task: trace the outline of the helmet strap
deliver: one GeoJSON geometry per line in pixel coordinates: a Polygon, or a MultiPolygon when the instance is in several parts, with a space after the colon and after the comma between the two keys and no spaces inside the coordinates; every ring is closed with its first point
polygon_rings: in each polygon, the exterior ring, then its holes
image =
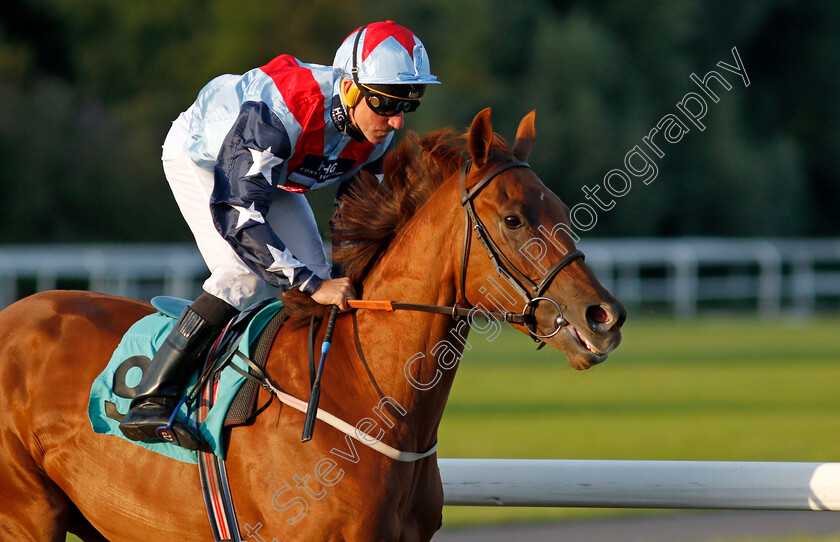
{"type": "Polygon", "coordinates": [[[351,72],[354,85],[346,94],[341,90],[344,105],[348,108],[348,119],[344,129],[345,133],[357,142],[366,142],[367,140],[364,135],[355,124],[350,114],[350,109],[357,105],[362,98],[360,90],[361,86],[358,79],[358,65],[357,61],[358,47],[361,37],[367,25],[364,25],[358,32],[354,42],[352,55],[353,61],[351,72]]]}
{"type": "Polygon", "coordinates": [[[358,32],[354,42],[353,50],[352,55],[352,62],[353,62],[351,70],[352,77],[357,89],[360,88],[360,85],[358,77],[358,65],[357,61],[358,47],[362,34],[365,30],[367,25],[363,25],[358,32]]]}
{"type": "Polygon", "coordinates": [[[361,132],[352,120],[348,119],[348,121],[345,127],[345,133],[354,140],[360,143],[364,143],[368,141],[362,132],[361,132]]]}

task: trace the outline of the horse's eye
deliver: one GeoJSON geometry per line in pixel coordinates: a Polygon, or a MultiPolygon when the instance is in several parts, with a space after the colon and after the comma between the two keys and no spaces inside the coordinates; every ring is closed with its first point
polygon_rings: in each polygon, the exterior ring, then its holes
{"type": "Polygon", "coordinates": [[[509,215],[504,218],[505,226],[510,229],[514,229],[520,227],[522,223],[519,217],[515,215],[509,215]]]}

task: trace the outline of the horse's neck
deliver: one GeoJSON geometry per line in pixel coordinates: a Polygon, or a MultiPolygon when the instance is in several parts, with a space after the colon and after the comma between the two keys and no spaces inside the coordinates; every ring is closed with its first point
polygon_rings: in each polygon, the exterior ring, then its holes
{"type": "MultiPolygon", "coordinates": [[[[448,363],[461,355],[462,345],[453,334],[456,322],[449,317],[419,312],[376,313],[361,310],[358,318],[360,337],[364,349],[366,341],[374,347],[365,350],[372,374],[382,393],[395,399],[408,411],[412,426],[403,437],[422,447],[431,444],[442,415],[456,369],[448,363]],[[450,368],[441,369],[441,363],[450,368]]],[[[458,277],[463,239],[463,211],[458,202],[457,188],[452,181],[440,188],[401,231],[379,263],[364,282],[364,296],[368,299],[388,299],[402,302],[450,306],[456,303],[458,277]]],[[[466,336],[465,328],[460,335],[466,336]]]]}

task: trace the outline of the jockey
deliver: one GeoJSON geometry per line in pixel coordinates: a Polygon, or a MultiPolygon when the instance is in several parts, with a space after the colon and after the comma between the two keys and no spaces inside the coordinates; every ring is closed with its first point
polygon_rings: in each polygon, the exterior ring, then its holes
{"type": "MultiPolygon", "coordinates": [[[[348,309],[347,300],[353,298],[354,288],[347,277],[332,277],[315,219],[303,193],[350,179],[362,168],[381,176],[383,156],[393,141],[393,131],[403,127],[405,113],[416,111],[427,85],[439,83],[430,71],[425,47],[411,31],[390,21],[369,24],[352,33],[338,49],[332,67],[304,63],[286,54],[242,75],[223,75],[212,80],[200,92],[195,102],[175,120],[164,142],[162,158],[165,175],[211,274],[203,286],[204,291],[183,313],[145,372],[120,430],[131,440],[173,439],[170,431],[161,438],[156,429],[167,425],[199,356],[231,319],[256,298],[266,282],[284,291],[297,288],[319,303],[348,309]]],[[[198,435],[178,420],[172,427],[179,445],[196,450],[198,435]]]]}

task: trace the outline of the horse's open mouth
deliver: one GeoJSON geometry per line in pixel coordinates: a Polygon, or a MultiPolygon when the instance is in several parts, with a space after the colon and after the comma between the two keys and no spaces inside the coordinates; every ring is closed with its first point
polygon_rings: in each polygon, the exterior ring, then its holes
{"type": "Polygon", "coordinates": [[[577,329],[572,326],[580,343],[587,349],[594,354],[600,356],[604,354],[600,352],[577,330],[577,329]]]}
{"type": "Polygon", "coordinates": [[[571,363],[574,368],[579,369],[585,369],[602,362],[606,360],[608,356],[607,353],[599,351],[595,346],[572,325],[567,326],[571,329],[579,347],[584,353],[585,360],[578,360],[578,363],[571,363]],[[581,364],[581,367],[576,366],[581,364]]]}

